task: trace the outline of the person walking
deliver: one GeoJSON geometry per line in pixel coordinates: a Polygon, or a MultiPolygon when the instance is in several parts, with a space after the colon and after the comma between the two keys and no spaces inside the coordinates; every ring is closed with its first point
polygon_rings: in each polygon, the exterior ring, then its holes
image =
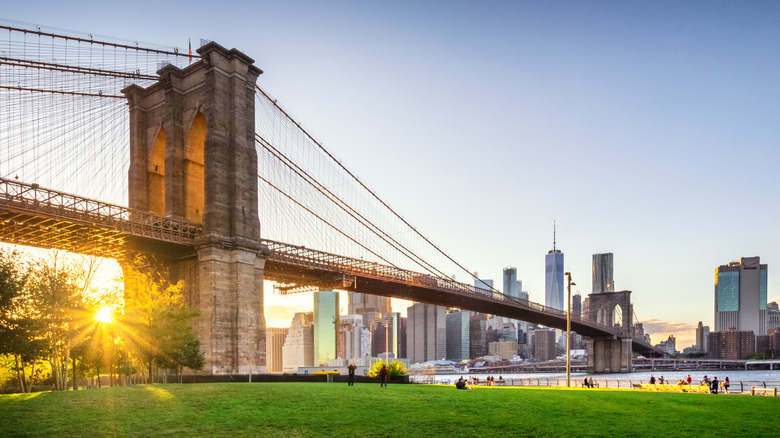
{"type": "Polygon", "coordinates": [[[348,369],[348,386],[354,386],[354,383],[356,366],[353,362],[347,367],[348,369]]]}
{"type": "Polygon", "coordinates": [[[380,383],[380,387],[387,387],[388,374],[389,374],[387,369],[383,364],[382,368],[379,373],[380,383]]]}
{"type": "Polygon", "coordinates": [[[690,375],[690,373],[685,380],[689,386],[692,382],[692,379],[690,375]]]}
{"type": "Polygon", "coordinates": [[[657,382],[656,381],[655,377],[651,374],[650,378],[649,383],[653,385],[657,382]]]}

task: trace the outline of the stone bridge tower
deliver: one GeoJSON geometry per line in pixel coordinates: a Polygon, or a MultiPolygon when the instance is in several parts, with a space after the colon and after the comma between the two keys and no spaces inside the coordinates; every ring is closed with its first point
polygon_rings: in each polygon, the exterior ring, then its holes
{"type": "Polygon", "coordinates": [[[228,50],[213,42],[198,49],[202,59],[183,69],[168,64],[159,71],[161,81],[147,88],[132,85],[123,90],[128,100],[130,113],[131,158],[129,173],[129,207],[202,224],[203,232],[197,241],[194,253],[187,256],[165,259],[173,280],[183,280],[190,306],[201,313],[194,324],[207,360],[203,372],[207,374],[259,372],[265,369],[265,321],[263,313],[263,273],[265,260],[259,239],[257,157],[255,146],[255,82],[262,72],[248,56],[234,49],[228,50]]]}
{"type": "Polygon", "coordinates": [[[599,323],[620,329],[620,334],[616,336],[597,338],[592,338],[587,341],[588,361],[587,365],[588,373],[607,373],[632,372],[633,311],[630,300],[631,291],[622,291],[618,292],[603,292],[590,294],[588,300],[588,318],[599,323]]]}

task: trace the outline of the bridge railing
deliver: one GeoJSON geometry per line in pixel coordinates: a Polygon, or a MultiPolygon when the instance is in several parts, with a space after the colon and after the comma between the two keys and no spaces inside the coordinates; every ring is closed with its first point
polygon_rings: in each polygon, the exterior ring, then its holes
{"type": "MultiPolygon", "coordinates": [[[[443,277],[420,273],[396,267],[334,254],[272,240],[264,239],[260,242],[270,249],[270,258],[276,261],[327,270],[334,270],[347,275],[357,274],[386,279],[390,278],[410,284],[446,291],[455,291],[475,295],[483,295],[496,301],[507,302],[530,309],[564,317],[567,312],[537,303],[503,294],[494,290],[484,289],[443,277]]],[[[599,324],[576,315],[572,315],[570,320],[595,325],[599,324]]]]}
{"type": "Polygon", "coordinates": [[[55,219],[116,230],[128,234],[188,245],[194,244],[196,235],[201,231],[201,226],[184,221],[158,216],[152,213],[136,210],[121,206],[41,187],[37,184],[28,184],[0,177],[0,205],[18,212],[55,219]]]}

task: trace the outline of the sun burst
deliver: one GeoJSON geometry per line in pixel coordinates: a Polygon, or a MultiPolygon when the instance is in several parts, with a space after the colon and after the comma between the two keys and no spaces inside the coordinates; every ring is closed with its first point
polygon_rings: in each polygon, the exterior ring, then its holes
{"type": "Polygon", "coordinates": [[[102,307],[97,313],[95,316],[95,319],[100,322],[106,323],[110,323],[112,320],[112,311],[110,307],[102,307]]]}

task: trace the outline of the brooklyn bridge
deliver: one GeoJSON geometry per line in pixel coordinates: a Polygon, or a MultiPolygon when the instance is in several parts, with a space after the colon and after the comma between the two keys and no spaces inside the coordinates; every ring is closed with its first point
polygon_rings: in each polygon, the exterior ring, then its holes
{"type": "MultiPolygon", "coordinates": [[[[263,308],[263,280],[271,280],[282,293],[326,289],[347,290],[481,312],[566,330],[567,312],[453,280],[452,272],[471,277],[471,272],[415,228],[316,140],[257,83],[262,72],[247,54],[206,41],[194,54],[173,48],[145,46],[1,25],[5,36],[0,48],[0,241],[117,259],[122,264],[131,263],[133,253],[151,254],[163,262],[175,280],[183,280],[190,305],[201,312],[194,323],[205,353],[207,373],[246,372],[254,365],[264,365],[265,327],[263,308]]],[[[590,313],[570,317],[572,330],[588,339],[588,372],[631,372],[633,352],[653,353],[653,347],[635,335],[629,291],[590,295],[590,313]]]]}

